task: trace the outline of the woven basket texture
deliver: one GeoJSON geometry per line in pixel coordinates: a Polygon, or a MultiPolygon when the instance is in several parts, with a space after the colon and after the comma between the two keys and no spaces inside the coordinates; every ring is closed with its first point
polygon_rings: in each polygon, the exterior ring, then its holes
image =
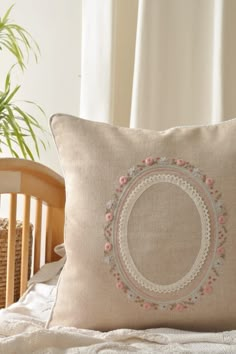
{"type": "MultiPolygon", "coordinates": [[[[5,307],[6,289],[6,284],[7,262],[8,226],[8,219],[4,218],[0,218],[0,308],[5,307]]],[[[16,234],[15,257],[15,268],[14,291],[14,303],[18,300],[20,296],[20,286],[21,264],[21,260],[22,238],[22,222],[17,220],[16,227],[16,234]]],[[[30,276],[31,271],[32,249],[32,241],[33,227],[30,223],[29,238],[29,254],[28,279],[30,276]]]]}

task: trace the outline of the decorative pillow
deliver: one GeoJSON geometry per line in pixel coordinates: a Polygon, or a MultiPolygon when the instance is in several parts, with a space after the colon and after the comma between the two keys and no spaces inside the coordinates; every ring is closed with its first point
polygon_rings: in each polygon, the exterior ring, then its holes
{"type": "Polygon", "coordinates": [[[110,330],[118,328],[129,328],[170,327],[190,330],[213,331],[236,329],[236,143],[236,120],[210,126],[190,127],[180,127],[161,132],[117,127],[64,115],[54,115],[51,120],[51,125],[65,177],[66,187],[66,212],[65,243],[67,260],[59,281],[56,301],[48,326],[60,325],[99,330],[110,330]]]}

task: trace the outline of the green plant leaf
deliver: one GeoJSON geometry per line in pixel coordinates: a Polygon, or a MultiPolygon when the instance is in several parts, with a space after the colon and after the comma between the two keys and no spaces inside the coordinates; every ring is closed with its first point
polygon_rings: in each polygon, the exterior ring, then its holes
{"type": "MultiPolygon", "coordinates": [[[[37,153],[38,158],[40,156],[39,151],[39,149],[36,136],[31,126],[32,123],[31,123],[29,118],[27,114],[20,109],[20,108],[15,106],[14,108],[16,112],[18,112],[24,119],[24,121],[28,127],[29,130],[31,134],[31,138],[33,139],[35,148],[37,153]]],[[[40,127],[37,122],[37,127],[40,128],[40,127]]]]}
{"type": "Polygon", "coordinates": [[[8,123],[10,127],[13,131],[16,137],[17,141],[19,145],[19,147],[25,159],[27,156],[25,151],[25,147],[23,141],[24,138],[23,137],[20,133],[20,129],[15,120],[15,118],[12,110],[10,107],[6,107],[7,110],[9,115],[8,118],[8,123]]]}
{"type": "Polygon", "coordinates": [[[9,105],[8,104],[12,99],[20,88],[19,84],[18,86],[15,87],[12,92],[9,93],[6,98],[4,102],[5,106],[9,105]]]}
{"type": "Polygon", "coordinates": [[[12,5],[11,5],[9,9],[8,9],[3,17],[1,22],[4,24],[6,23],[9,17],[10,13],[12,10],[12,8],[16,5],[14,4],[12,5]]]}
{"type": "MultiPolygon", "coordinates": [[[[17,85],[11,90],[11,78],[14,66],[18,66],[24,71],[30,54],[33,54],[36,62],[40,53],[40,50],[38,45],[29,32],[19,25],[10,21],[10,15],[14,5],[12,5],[0,19],[0,56],[5,50],[13,55],[17,63],[11,67],[5,78],[4,90],[0,92],[0,152],[2,151],[1,146],[3,145],[7,146],[13,157],[19,157],[19,155],[16,148],[18,147],[24,158],[34,159],[33,153],[28,145],[28,139],[32,139],[34,150],[39,158],[39,144],[46,148],[44,140],[38,137],[37,133],[46,133],[44,129],[35,117],[21,108],[20,103],[14,102],[17,93],[20,89],[22,85],[17,85]]],[[[22,101],[31,106],[36,107],[41,117],[45,117],[45,113],[41,107],[32,101],[22,101]]]]}
{"type": "Polygon", "coordinates": [[[14,148],[13,150],[12,144],[12,140],[9,133],[7,123],[6,125],[4,121],[4,124],[2,128],[3,128],[4,134],[5,137],[7,142],[7,146],[11,152],[11,153],[14,157],[19,158],[19,156],[15,150],[14,148]]]}
{"type": "Polygon", "coordinates": [[[27,30],[15,23],[10,23],[9,16],[14,5],[13,4],[6,12],[0,21],[0,46],[2,50],[5,48],[12,53],[21,69],[24,70],[26,66],[26,60],[28,59],[29,53],[33,54],[36,61],[37,62],[40,52],[39,47],[37,43],[30,34],[27,30]]]}

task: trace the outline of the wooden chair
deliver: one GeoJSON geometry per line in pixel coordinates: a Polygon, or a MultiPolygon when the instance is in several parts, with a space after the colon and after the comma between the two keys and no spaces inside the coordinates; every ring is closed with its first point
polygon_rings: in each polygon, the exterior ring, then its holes
{"type": "Polygon", "coordinates": [[[0,159],[0,194],[9,194],[10,198],[8,238],[7,255],[6,297],[6,307],[14,302],[14,283],[15,261],[16,224],[17,212],[17,195],[22,194],[24,200],[22,214],[23,227],[22,233],[21,267],[20,290],[20,296],[27,289],[29,249],[29,236],[31,208],[31,201],[33,198],[36,200],[34,228],[34,238],[33,242],[34,246],[33,253],[33,273],[38,272],[40,265],[41,249],[41,245],[45,240],[45,262],[50,262],[57,259],[57,255],[53,252],[54,246],[63,242],[64,222],[65,189],[64,180],[61,176],[48,168],[38,163],[22,159],[6,158],[0,159]],[[46,208],[46,222],[44,235],[42,233],[42,208],[46,208]]]}

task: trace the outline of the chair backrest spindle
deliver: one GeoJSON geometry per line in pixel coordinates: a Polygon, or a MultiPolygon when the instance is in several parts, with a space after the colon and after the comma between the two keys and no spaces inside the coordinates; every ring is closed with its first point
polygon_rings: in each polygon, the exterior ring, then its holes
{"type": "Polygon", "coordinates": [[[53,208],[49,206],[47,206],[46,224],[46,263],[51,262],[52,260],[52,228],[53,212],[53,208]]]}
{"type": "Polygon", "coordinates": [[[35,227],[35,245],[34,256],[35,254],[34,261],[34,273],[38,271],[40,267],[41,246],[41,239],[42,221],[42,201],[38,199],[36,201],[36,209],[35,224],[34,229],[35,227]]]}
{"type": "Polygon", "coordinates": [[[7,269],[6,290],[6,304],[7,306],[14,302],[14,286],[15,264],[15,255],[16,233],[16,221],[17,199],[17,195],[15,194],[10,194],[10,205],[9,220],[8,237],[7,258],[7,269]]]}
{"type": "Polygon", "coordinates": [[[28,270],[29,250],[29,244],[30,224],[30,203],[31,199],[30,196],[26,195],[24,197],[24,208],[23,221],[22,236],[22,240],[21,261],[21,275],[20,296],[24,293],[27,287],[28,274],[28,270]]]}

